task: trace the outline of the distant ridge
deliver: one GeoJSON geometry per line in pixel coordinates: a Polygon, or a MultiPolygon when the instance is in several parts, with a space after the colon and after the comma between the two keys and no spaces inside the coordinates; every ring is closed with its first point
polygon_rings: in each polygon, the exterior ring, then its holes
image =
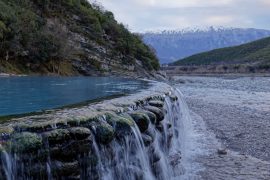
{"type": "Polygon", "coordinates": [[[238,46],[231,47],[213,50],[208,52],[197,54],[180,60],[172,64],[173,65],[182,65],[186,66],[195,65],[216,65],[225,64],[229,65],[234,64],[247,64],[255,66],[261,66],[270,67],[270,37],[266,38],[265,38],[245,44],[238,46]]]}
{"type": "Polygon", "coordinates": [[[204,52],[215,49],[239,45],[270,36],[270,30],[255,29],[251,28],[246,29],[238,28],[211,27],[210,27],[206,28],[188,28],[177,30],[170,30],[151,32],[147,32],[143,34],[143,39],[145,43],[150,45],[156,50],[158,58],[162,64],[166,64],[171,63],[175,61],[198,53],[204,52]]]}

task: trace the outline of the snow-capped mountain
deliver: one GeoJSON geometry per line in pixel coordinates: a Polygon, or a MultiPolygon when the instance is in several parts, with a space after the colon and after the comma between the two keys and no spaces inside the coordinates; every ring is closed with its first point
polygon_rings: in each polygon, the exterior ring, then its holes
{"type": "Polygon", "coordinates": [[[207,51],[219,48],[228,47],[242,44],[250,42],[259,39],[270,36],[270,30],[265,30],[249,28],[250,29],[234,28],[210,27],[208,28],[200,29],[196,28],[194,29],[190,28],[179,30],[162,31],[154,32],[147,32],[143,34],[142,33],[144,41],[155,49],[158,57],[160,60],[161,64],[171,63],[172,62],[198,53],[207,51]]]}

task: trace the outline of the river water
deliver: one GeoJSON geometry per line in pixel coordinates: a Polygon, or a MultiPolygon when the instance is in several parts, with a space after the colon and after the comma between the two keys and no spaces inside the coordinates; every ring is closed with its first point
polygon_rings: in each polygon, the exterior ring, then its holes
{"type": "Polygon", "coordinates": [[[149,86],[147,82],[143,81],[109,77],[49,77],[29,76],[24,77],[0,77],[0,115],[6,115],[26,113],[50,109],[81,102],[113,95],[134,93],[149,86]]]}

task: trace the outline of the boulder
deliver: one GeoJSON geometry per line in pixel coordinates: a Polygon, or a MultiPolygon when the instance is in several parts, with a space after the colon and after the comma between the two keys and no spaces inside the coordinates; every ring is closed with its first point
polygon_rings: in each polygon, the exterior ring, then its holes
{"type": "Polygon", "coordinates": [[[70,130],[64,129],[57,129],[47,132],[43,133],[43,137],[46,141],[47,139],[49,143],[51,145],[62,143],[66,141],[71,139],[71,135],[69,131],[70,130]]]}
{"type": "Polygon", "coordinates": [[[107,122],[113,127],[117,136],[123,136],[129,134],[130,134],[132,126],[134,126],[135,125],[133,119],[128,115],[119,116],[114,114],[107,114],[106,117],[107,122]]]}
{"type": "Polygon", "coordinates": [[[52,168],[51,166],[53,176],[57,177],[61,177],[73,175],[79,175],[80,173],[80,169],[78,161],[70,162],[63,162],[59,161],[55,161],[53,162],[52,163],[52,168]]]}
{"type": "Polygon", "coordinates": [[[145,132],[148,128],[150,123],[150,120],[146,113],[138,112],[130,112],[129,114],[133,119],[139,128],[141,132],[145,132]]]}
{"type": "Polygon", "coordinates": [[[70,133],[72,138],[74,139],[81,140],[88,138],[91,134],[91,133],[90,129],[82,127],[72,127],[74,128],[70,128],[68,129],[70,133]]]}
{"type": "Polygon", "coordinates": [[[99,122],[93,127],[95,130],[95,136],[97,141],[103,144],[108,144],[114,139],[115,133],[115,132],[112,126],[107,123],[103,122],[99,122]]]}
{"type": "Polygon", "coordinates": [[[145,110],[140,110],[135,112],[138,112],[142,113],[147,114],[147,115],[152,123],[155,124],[156,124],[157,118],[155,114],[149,111],[145,110]]]}
{"type": "Polygon", "coordinates": [[[51,159],[57,160],[68,161],[74,160],[77,159],[78,155],[82,155],[91,153],[93,152],[93,148],[92,145],[93,141],[91,136],[89,136],[88,139],[80,140],[73,140],[67,144],[65,144],[50,148],[50,155],[51,159]]]}
{"type": "Polygon", "coordinates": [[[164,102],[157,100],[151,100],[150,102],[149,100],[149,105],[152,106],[156,107],[161,108],[164,106],[164,102]]]}
{"type": "Polygon", "coordinates": [[[159,108],[152,106],[145,106],[144,109],[151,112],[155,114],[157,118],[157,123],[158,123],[164,119],[164,112],[159,108]]]}
{"type": "Polygon", "coordinates": [[[174,95],[170,95],[170,99],[173,101],[177,101],[178,99],[178,97],[174,95]]]}

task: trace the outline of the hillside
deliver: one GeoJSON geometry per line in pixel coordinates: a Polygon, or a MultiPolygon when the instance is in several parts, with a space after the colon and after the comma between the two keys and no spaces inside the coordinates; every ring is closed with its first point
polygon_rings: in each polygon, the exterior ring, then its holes
{"type": "Polygon", "coordinates": [[[251,29],[231,28],[215,28],[211,27],[203,30],[201,29],[187,29],[176,31],[151,32],[143,34],[143,38],[146,43],[153,47],[156,51],[159,59],[162,64],[172,63],[174,61],[199,53],[204,52],[215,49],[239,45],[270,36],[270,31],[268,30],[251,29]]]}
{"type": "Polygon", "coordinates": [[[202,53],[185,58],[174,63],[172,64],[175,65],[207,65],[230,64],[240,64],[263,65],[270,65],[270,38],[266,38],[238,46],[232,47],[213,50],[208,52],[202,53]]]}
{"type": "Polygon", "coordinates": [[[47,0],[0,0],[0,72],[8,73],[25,74],[37,73],[46,74],[77,75],[79,74],[86,75],[99,75],[114,74],[144,76],[151,72],[159,69],[159,63],[154,53],[148,46],[143,43],[140,36],[129,32],[124,25],[117,23],[112,13],[94,4],[89,4],[87,0],[57,0],[53,1],[47,0]]]}

